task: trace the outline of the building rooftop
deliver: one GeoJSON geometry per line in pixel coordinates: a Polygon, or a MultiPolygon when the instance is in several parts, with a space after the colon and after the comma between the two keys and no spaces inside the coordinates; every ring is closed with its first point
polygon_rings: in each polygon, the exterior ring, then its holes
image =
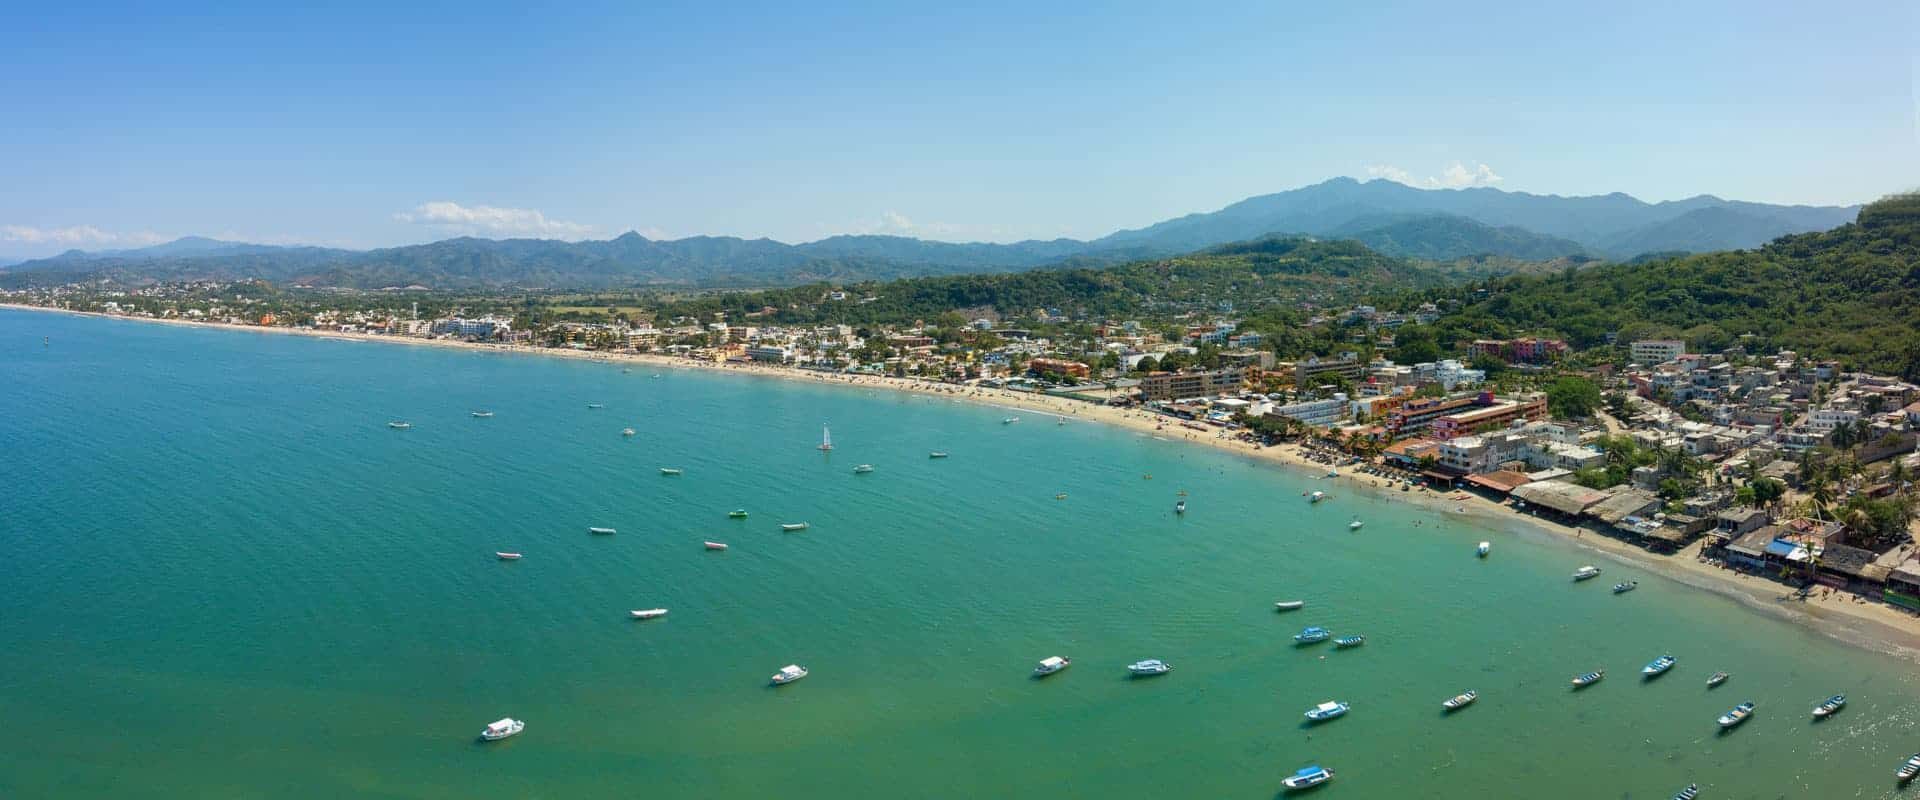
{"type": "Polygon", "coordinates": [[[1576,515],[1610,496],[1607,492],[1584,487],[1577,484],[1555,481],[1542,481],[1526,484],[1513,490],[1514,496],[1527,502],[1542,506],[1563,514],[1576,515]]]}

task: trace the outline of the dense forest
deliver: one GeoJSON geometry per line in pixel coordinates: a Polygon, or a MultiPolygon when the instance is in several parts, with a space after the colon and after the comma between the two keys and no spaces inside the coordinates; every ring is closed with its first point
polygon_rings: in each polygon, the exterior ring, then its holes
{"type": "Polygon", "coordinates": [[[1110,267],[1042,270],[1018,273],[932,277],[844,286],[845,300],[827,300],[830,287],[818,284],[787,289],[701,295],[667,302],[656,307],[660,318],[684,316],[712,319],[719,311],[736,320],[753,313],[769,321],[787,323],[903,324],[957,311],[1002,317],[1025,316],[1041,309],[1055,309],[1081,319],[1169,316],[1191,310],[1231,309],[1240,314],[1299,308],[1301,303],[1344,303],[1390,287],[1430,289],[1512,268],[1509,263],[1476,261],[1456,266],[1427,265],[1382,255],[1352,241],[1321,241],[1300,237],[1272,237],[1220,246],[1193,255],[1110,267]]]}
{"type": "Polygon", "coordinates": [[[1810,356],[1839,359],[1853,368],[1920,378],[1920,195],[1893,197],[1864,207],[1855,222],[1830,231],[1782,237],[1760,248],[1565,270],[1557,274],[1507,277],[1480,286],[1435,293],[1467,301],[1462,312],[1441,321],[1442,340],[1519,334],[1560,335],[1579,349],[1603,344],[1611,331],[1622,341],[1653,337],[1681,337],[1695,350],[1712,351],[1743,343],[1751,351],[1791,349],[1810,356]]]}

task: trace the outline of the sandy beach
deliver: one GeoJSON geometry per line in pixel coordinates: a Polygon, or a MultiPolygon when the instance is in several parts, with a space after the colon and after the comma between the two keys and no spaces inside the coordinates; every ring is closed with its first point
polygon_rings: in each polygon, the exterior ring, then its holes
{"type": "Polygon", "coordinates": [[[1386,502],[1406,503],[1497,531],[1546,536],[1569,542],[1614,561],[1732,599],[1753,610],[1808,627],[1833,639],[1920,663],[1920,616],[1853,594],[1817,587],[1803,599],[1786,585],[1719,566],[1698,558],[1704,542],[1696,541],[1672,556],[1656,555],[1634,545],[1580,528],[1522,513],[1472,493],[1389,489],[1379,477],[1355,473],[1326,478],[1327,465],[1311,460],[1300,445],[1257,446],[1212,429],[1201,431],[1179,426],[1179,421],[1138,409],[1118,408],[1024,392],[963,386],[916,379],[830,373],[754,364],[723,363],[654,354],[616,353],[257,326],[120,316],[16,304],[0,304],[4,308],[201,328],[213,328],[266,335],[290,335],[351,341],[448,348],[490,353],[576,359],[655,369],[686,369],[869,389],[884,389],[998,407],[1042,416],[1022,421],[1037,424],[1095,422],[1163,440],[1204,445],[1327,480],[1341,492],[1352,492],[1386,502]]]}

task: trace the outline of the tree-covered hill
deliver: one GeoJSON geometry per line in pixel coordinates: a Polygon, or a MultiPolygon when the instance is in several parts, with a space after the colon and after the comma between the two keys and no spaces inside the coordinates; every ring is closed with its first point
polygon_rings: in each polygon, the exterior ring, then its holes
{"type": "Polygon", "coordinates": [[[1856,222],[1828,231],[1783,237],[1757,249],[1605,265],[1546,276],[1518,276],[1495,280],[1486,286],[1484,296],[1468,291],[1457,296],[1479,299],[1442,323],[1456,337],[1507,335],[1514,332],[1557,332],[1579,347],[1603,344],[1607,333],[1617,331],[1622,341],[1655,336],[1683,337],[1696,350],[1711,351],[1744,342],[1750,351],[1787,348],[1806,355],[1841,359],[1856,368],[1920,378],[1920,195],[1892,197],[1863,207],[1856,222]]]}

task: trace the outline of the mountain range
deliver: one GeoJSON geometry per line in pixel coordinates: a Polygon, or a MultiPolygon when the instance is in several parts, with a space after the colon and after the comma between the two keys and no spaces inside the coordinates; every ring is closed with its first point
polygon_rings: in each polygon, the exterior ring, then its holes
{"type": "Polygon", "coordinates": [[[1732,201],[1706,195],[1652,204],[1621,193],[1573,198],[1482,188],[1426,190],[1384,180],[1339,179],[1240,201],[1214,212],[1193,214],[1087,241],[1064,239],[997,244],[936,242],[897,236],[838,236],[796,245],[766,239],[702,236],[658,241],[630,232],[610,240],[567,242],[553,240],[456,238],[426,244],[361,251],[314,247],[281,247],[190,237],[145,249],[95,252],[73,251],[0,269],[0,285],[35,285],[99,278],[135,283],[160,280],[259,278],[279,283],[366,288],[419,285],[436,288],[674,286],[763,286],[1106,264],[1176,255],[1279,234],[1355,240],[1388,256],[1438,261],[1484,256],[1540,261],[1568,257],[1626,260],[1650,252],[1698,252],[1753,248],[1781,235],[1829,229],[1853,220],[1860,207],[1788,206],[1732,201]]]}

